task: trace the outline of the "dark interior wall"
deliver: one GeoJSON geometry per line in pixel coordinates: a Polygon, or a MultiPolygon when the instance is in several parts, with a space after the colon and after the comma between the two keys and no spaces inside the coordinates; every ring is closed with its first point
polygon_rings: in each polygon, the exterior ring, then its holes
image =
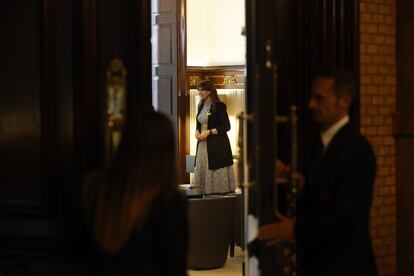
{"type": "Polygon", "coordinates": [[[35,204],[41,201],[42,192],[38,188],[42,181],[40,172],[41,168],[41,117],[42,67],[43,61],[40,55],[42,38],[38,35],[42,30],[40,10],[36,1],[31,1],[18,17],[6,11],[15,10],[25,5],[25,1],[14,1],[6,4],[1,10],[1,31],[2,37],[1,52],[5,54],[2,59],[2,71],[1,76],[3,85],[2,99],[0,103],[0,115],[2,123],[0,128],[0,160],[3,170],[9,174],[1,173],[1,183],[17,183],[13,185],[0,185],[0,198],[2,202],[9,200],[17,202],[19,197],[31,200],[35,204]],[[7,25],[15,26],[13,30],[9,29],[7,25]],[[19,174],[19,170],[28,172],[25,174],[19,174]],[[31,181],[35,185],[28,185],[31,181]]]}
{"type": "Polygon", "coordinates": [[[0,70],[3,92],[0,96],[0,165],[1,169],[0,204],[0,274],[10,275],[14,273],[28,274],[32,271],[49,269],[37,266],[41,261],[63,259],[68,248],[63,241],[69,241],[69,235],[74,232],[73,215],[77,201],[72,197],[81,177],[77,168],[75,100],[78,92],[76,85],[74,35],[73,31],[74,7],[70,0],[62,0],[58,3],[51,1],[11,1],[2,5],[1,14],[0,34],[2,38],[0,49],[3,54],[0,70]]]}
{"type": "MultiPolygon", "coordinates": [[[[277,100],[278,114],[283,115],[289,114],[290,105],[296,105],[298,109],[299,121],[299,146],[298,150],[301,154],[299,161],[301,170],[309,157],[309,142],[317,133],[317,127],[313,120],[312,115],[308,107],[308,103],[310,96],[310,86],[315,73],[320,67],[328,65],[343,67],[352,73],[359,84],[359,1],[354,0],[350,1],[339,0],[331,1],[324,0],[310,1],[305,0],[297,1],[281,0],[276,2],[275,16],[277,37],[276,46],[276,57],[278,64],[278,95],[277,100]]],[[[287,144],[289,140],[288,129],[284,126],[280,126],[281,130],[278,134],[279,139],[278,148],[278,153],[282,160],[288,160],[289,156],[287,144]]],[[[357,91],[351,111],[351,119],[359,126],[359,85],[356,86],[357,91]]]]}
{"type": "Polygon", "coordinates": [[[414,2],[410,0],[397,0],[396,33],[396,53],[397,75],[397,111],[395,124],[396,144],[397,188],[396,186],[397,222],[397,265],[398,275],[414,275],[414,214],[413,209],[414,187],[413,183],[414,175],[413,167],[414,153],[414,114],[413,110],[414,102],[414,79],[413,75],[414,67],[414,40],[413,36],[414,30],[414,2]]]}
{"type": "Polygon", "coordinates": [[[142,1],[130,0],[114,1],[106,0],[102,1],[94,0],[80,1],[79,13],[79,35],[81,68],[80,73],[81,90],[85,92],[80,95],[81,112],[83,112],[82,128],[83,138],[82,144],[87,146],[83,149],[84,155],[83,169],[87,171],[103,165],[104,154],[102,150],[106,147],[102,139],[104,135],[106,97],[105,99],[106,72],[114,58],[121,58],[127,70],[127,110],[128,114],[151,106],[151,70],[146,68],[151,68],[151,49],[150,44],[151,30],[150,9],[151,5],[150,1],[142,1]]]}
{"type": "MultiPolygon", "coordinates": [[[[248,141],[248,159],[253,161],[249,171],[250,181],[257,181],[250,192],[251,202],[249,212],[258,213],[259,223],[271,221],[276,203],[281,211],[286,209],[286,194],[283,187],[279,189],[277,195],[273,195],[274,177],[273,163],[277,157],[288,163],[290,146],[289,129],[285,126],[279,126],[274,137],[274,115],[287,115],[291,105],[296,105],[299,117],[299,139],[298,143],[299,161],[299,171],[304,172],[310,153],[312,139],[318,132],[308,108],[311,81],[317,69],[324,65],[334,65],[343,67],[352,73],[357,81],[357,90],[359,90],[359,0],[320,0],[312,1],[304,0],[294,1],[288,0],[266,1],[246,1],[247,35],[247,77],[246,112],[254,115],[254,123],[247,123],[248,141]],[[273,207],[269,216],[269,206],[273,207]],[[277,137],[277,145],[273,145],[277,137]]],[[[351,114],[351,119],[359,125],[359,93],[357,92],[351,114]]],[[[273,261],[271,253],[265,252],[259,262],[266,262],[267,256],[273,261]]]]}
{"type": "Polygon", "coordinates": [[[2,54],[0,72],[2,87],[0,97],[0,275],[80,275],[68,263],[80,262],[82,249],[80,227],[80,197],[84,173],[103,165],[105,74],[111,60],[116,57],[121,57],[127,65],[129,110],[136,110],[151,104],[150,33],[150,4],[145,1],[125,0],[117,1],[79,0],[27,1],[18,0],[3,2],[0,11],[0,50],[2,54]]]}

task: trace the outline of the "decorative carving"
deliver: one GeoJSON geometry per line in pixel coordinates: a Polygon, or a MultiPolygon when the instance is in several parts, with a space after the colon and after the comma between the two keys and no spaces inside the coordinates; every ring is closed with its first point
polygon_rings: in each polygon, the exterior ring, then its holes
{"type": "Polygon", "coordinates": [[[245,66],[220,66],[216,67],[187,67],[187,83],[191,88],[195,88],[198,83],[203,80],[209,80],[214,83],[217,89],[233,89],[231,88],[239,89],[243,89],[245,81],[245,66]]]}
{"type": "Polygon", "coordinates": [[[237,81],[236,82],[237,76],[235,75],[225,75],[223,81],[223,85],[236,85],[237,81]]]}
{"type": "Polygon", "coordinates": [[[194,76],[190,76],[189,79],[189,85],[192,86],[196,86],[202,81],[200,76],[196,75],[192,75],[194,76]]]}
{"type": "Polygon", "coordinates": [[[126,81],[127,71],[121,59],[115,57],[112,61],[106,73],[107,108],[107,123],[109,127],[114,127],[123,124],[124,120],[125,113],[126,85],[126,81]]]}
{"type": "Polygon", "coordinates": [[[108,165],[118,147],[122,136],[122,130],[125,123],[126,103],[126,97],[127,71],[122,60],[118,58],[114,58],[106,72],[106,133],[105,138],[106,149],[105,156],[106,162],[108,165]]]}

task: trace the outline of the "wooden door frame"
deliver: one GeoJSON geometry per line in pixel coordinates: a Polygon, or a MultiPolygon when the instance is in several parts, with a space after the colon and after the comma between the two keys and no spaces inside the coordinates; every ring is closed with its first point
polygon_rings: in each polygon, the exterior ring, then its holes
{"type": "MultiPolygon", "coordinates": [[[[177,113],[178,118],[177,141],[177,151],[178,173],[178,178],[180,183],[189,183],[189,175],[186,171],[186,157],[190,152],[190,141],[189,136],[193,130],[189,129],[190,116],[193,115],[189,114],[190,104],[190,86],[188,78],[190,77],[187,65],[187,38],[186,34],[187,30],[186,15],[187,0],[177,0],[177,50],[177,113]]],[[[246,71],[245,66],[236,66],[219,66],[205,67],[203,68],[205,72],[212,70],[220,71],[220,68],[222,68],[223,73],[236,71],[242,68],[246,71]]],[[[239,77],[238,81],[241,81],[244,86],[245,80],[239,77]]],[[[235,74],[238,75],[237,71],[235,74]]],[[[225,88],[224,86],[220,88],[225,88]]]]}
{"type": "Polygon", "coordinates": [[[186,0],[177,0],[177,50],[178,54],[177,61],[177,114],[178,118],[177,141],[177,155],[178,179],[180,183],[189,183],[189,176],[186,172],[186,156],[190,151],[189,139],[187,131],[189,128],[189,92],[187,88],[187,39],[186,34],[187,34],[186,11],[186,0]]]}
{"type": "MultiPolygon", "coordinates": [[[[287,0],[267,0],[275,10],[269,9],[269,4],[264,9],[263,0],[246,0],[246,13],[259,13],[258,7],[263,12],[260,17],[253,20],[265,20],[265,14],[269,14],[279,20],[277,28],[272,32],[276,33],[287,27],[280,13],[280,8],[285,9],[289,4],[289,9],[297,16],[288,22],[295,28],[293,34],[283,31],[279,35],[293,42],[294,46],[287,48],[288,54],[282,51],[277,41],[272,41],[273,47],[288,57],[294,58],[294,68],[278,68],[278,74],[283,78],[287,76],[293,76],[293,82],[281,87],[277,84],[277,88],[292,89],[293,97],[297,102],[290,102],[297,104],[299,108],[299,116],[302,126],[299,130],[300,136],[299,149],[304,155],[301,161],[302,165],[308,157],[310,150],[306,143],[315,132],[310,114],[306,111],[309,94],[309,87],[312,75],[322,64],[334,64],[344,67],[354,74],[357,81],[357,92],[351,113],[352,119],[357,127],[359,123],[359,5],[357,0],[350,2],[342,0],[335,0],[329,3],[325,0],[318,0],[316,6],[306,0],[294,2],[287,0]],[[299,30],[299,35],[294,34],[299,30]]],[[[189,96],[186,87],[186,13],[186,0],[177,0],[178,62],[177,80],[178,88],[178,115],[179,119],[178,146],[178,167],[180,172],[185,170],[185,156],[189,151],[188,135],[184,129],[188,129],[188,118],[189,96]]],[[[261,84],[256,81],[263,72],[262,66],[266,61],[265,45],[266,41],[261,41],[261,32],[252,32],[251,28],[256,28],[255,22],[249,22],[246,17],[246,26],[248,34],[247,48],[248,58],[252,60],[247,66],[247,90],[256,91],[261,84]]],[[[257,206],[263,206],[262,201],[267,208],[276,205],[273,191],[271,187],[258,185],[257,206]]],[[[253,113],[253,106],[257,104],[254,93],[247,94],[246,103],[251,101],[252,105],[247,107],[246,113],[253,113]]],[[[274,176],[269,172],[263,172],[266,176],[262,182],[274,183],[274,176]]],[[[250,137],[256,136],[251,125],[248,130],[250,137]]],[[[267,156],[260,163],[274,162],[267,156]]],[[[181,182],[186,183],[186,174],[180,176],[181,182]]],[[[249,156],[253,159],[256,153],[252,148],[249,156]]],[[[270,114],[262,112],[262,119],[270,114]]],[[[252,175],[261,172],[252,170],[252,175]]],[[[272,58],[276,58],[276,54],[272,58]]]]}

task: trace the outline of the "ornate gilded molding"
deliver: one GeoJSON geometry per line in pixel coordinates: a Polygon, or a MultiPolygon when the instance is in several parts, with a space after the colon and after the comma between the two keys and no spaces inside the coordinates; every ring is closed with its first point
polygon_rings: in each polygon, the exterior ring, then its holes
{"type": "Polygon", "coordinates": [[[107,123],[109,127],[120,126],[123,124],[125,115],[126,97],[126,85],[127,81],[126,77],[127,75],[127,71],[122,60],[118,58],[114,58],[106,72],[106,76],[107,110],[106,109],[107,117],[107,123]]]}
{"type": "Polygon", "coordinates": [[[237,76],[235,75],[226,75],[225,77],[224,75],[223,81],[223,85],[236,85],[237,83],[236,78],[237,80],[237,76]]]}
{"type": "Polygon", "coordinates": [[[127,71],[122,60],[118,58],[114,58],[111,62],[106,72],[106,83],[105,90],[106,109],[105,111],[106,115],[105,148],[105,160],[106,164],[109,164],[120,143],[122,135],[122,130],[125,123],[126,110],[127,78],[127,71]]]}
{"type": "Polygon", "coordinates": [[[243,88],[245,83],[245,67],[241,66],[236,66],[232,67],[228,66],[223,66],[219,67],[187,67],[187,84],[192,88],[196,87],[200,81],[205,80],[209,80],[213,82],[218,89],[239,88],[243,88]]]}
{"type": "Polygon", "coordinates": [[[196,86],[202,81],[201,77],[197,75],[192,75],[194,76],[189,76],[189,85],[192,86],[196,86]]]}

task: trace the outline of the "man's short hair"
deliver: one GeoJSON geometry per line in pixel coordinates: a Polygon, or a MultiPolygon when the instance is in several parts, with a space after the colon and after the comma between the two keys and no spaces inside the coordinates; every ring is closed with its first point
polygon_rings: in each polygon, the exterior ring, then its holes
{"type": "Polygon", "coordinates": [[[353,99],[355,95],[355,82],[352,74],[345,70],[341,68],[337,67],[324,67],[317,71],[315,75],[315,80],[317,77],[328,78],[335,78],[335,85],[334,87],[336,96],[339,97],[346,95],[349,95],[353,99]]]}

